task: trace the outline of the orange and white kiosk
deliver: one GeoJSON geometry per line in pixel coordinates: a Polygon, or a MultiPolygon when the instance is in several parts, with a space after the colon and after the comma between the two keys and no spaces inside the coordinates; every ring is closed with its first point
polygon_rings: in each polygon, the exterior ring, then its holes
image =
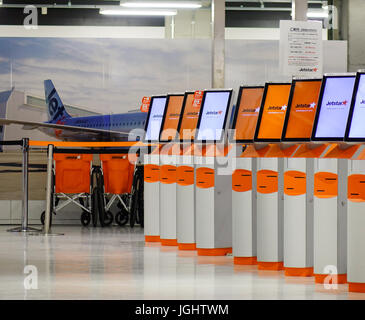
{"type": "Polygon", "coordinates": [[[289,144],[296,144],[296,150],[292,156],[284,159],[284,267],[286,276],[313,276],[313,197],[314,175],[314,158],[320,156],[327,147],[323,144],[314,145],[309,143],[311,136],[322,79],[293,79],[288,104],[282,135],[282,143],[289,144]]]}
{"type": "Polygon", "coordinates": [[[176,136],[178,124],[180,119],[184,97],[184,94],[167,94],[166,107],[163,116],[160,132],[159,140],[161,145],[160,154],[160,180],[159,188],[160,231],[160,240],[162,245],[171,246],[177,246],[177,236],[176,232],[177,220],[176,211],[177,205],[176,201],[177,175],[177,157],[180,153],[180,145],[173,142],[176,136]]]}
{"type": "Polygon", "coordinates": [[[257,158],[257,262],[259,270],[283,270],[283,265],[283,181],[284,157],[290,157],[293,151],[292,148],[281,148],[279,145],[283,127],[291,85],[290,83],[266,83],[265,86],[254,139],[256,145],[260,143],[266,148],[264,157],[257,158]]]}
{"type": "Polygon", "coordinates": [[[364,150],[365,134],[364,118],[365,114],[365,71],[359,71],[356,76],[354,91],[347,126],[345,139],[347,143],[356,143],[359,147],[349,164],[348,188],[347,199],[348,197],[347,236],[347,280],[349,284],[349,292],[365,292],[365,252],[364,248],[365,240],[365,214],[365,154],[364,150]]]}
{"type": "Polygon", "coordinates": [[[315,142],[330,142],[322,157],[315,159],[314,172],[314,274],[316,283],[346,283],[347,279],[347,186],[348,164],[358,146],[348,146],[343,143],[350,104],[352,97],[355,79],[355,74],[325,74],[323,78],[311,140],[315,142]]]}
{"type": "MultiPolygon", "coordinates": [[[[160,202],[159,198],[160,182],[160,160],[159,156],[160,150],[160,146],[157,146],[151,153],[145,155],[143,160],[144,164],[144,226],[145,242],[160,242],[160,202]]],[[[166,105],[166,96],[152,96],[145,126],[145,135],[143,141],[147,143],[158,143],[163,116],[166,105]]]]}
{"type": "Polygon", "coordinates": [[[233,93],[233,89],[221,89],[217,90],[205,90],[202,98],[201,109],[197,126],[197,133],[195,137],[195,145],[201,145],[201,153],[197,155],[197,150],[195,150],[194,158],[196,170],[196,191],[195,195],[196,231],[196,246],[198,255],[225,255],[232,252],[232,170],[230,167],[230,154],[231,148],[226,143],[226,124],[231,112],[231,102],[233,93]]]}
{"type": "Polygon", "coordinates": [[[232,175],[232,247],[234,260],[234,264],[245,265],[251,265],[257,263],[256,205],[257,199],[256,177],[257,157],[260,156],[260,150],[255,149],[253,142],[258,116],[264,89],[264,86],[241,86],[239,90],[234,116],[231,128],[232,129],[231,142],[242,148],[238,156],[235,160],[235,169],[232,175]]]}
{"type": "Polygon", "coordinates": [[[178,132],[177,140],[180,144],[180,155],[177,156],[177,175],[176,198],[177,228],[177,240],[179,250],[196,250],[195,222],[196,218],[195,211],[195,191],[196,187],[195,180],[194,149],[193,141],[196,133],[196,128],[200,112],[201,105],[202,91],[186,92],[184,98],[183,106],[177,132],[178,132]]]}

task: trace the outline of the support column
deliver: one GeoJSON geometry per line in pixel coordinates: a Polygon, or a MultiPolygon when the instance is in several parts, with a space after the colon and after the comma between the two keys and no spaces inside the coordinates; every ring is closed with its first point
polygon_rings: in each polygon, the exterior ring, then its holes
{"type": "Polygon", "coordinates": [[[363,40],[363,36],[365,31],[364,16],[365,5],[365,1],[357,0],[346,1],[348,8],[348,33],[347,37],[348,41],[348,72],[354,72],[360,69],[365,69],[364,51],[365,53],[365,44],[363,40]]]}
{"type": "Polygon", "coordinates": [[[225,1],[219,0],[212,0],[212,65],[212,88],[224,88],[225,84],[225,1]]]}
{"type": "Polygon", "coordinates": [[[292,20],[301,21],[307,21],[308,1],[309,0],[292,0],[292,20]]]}

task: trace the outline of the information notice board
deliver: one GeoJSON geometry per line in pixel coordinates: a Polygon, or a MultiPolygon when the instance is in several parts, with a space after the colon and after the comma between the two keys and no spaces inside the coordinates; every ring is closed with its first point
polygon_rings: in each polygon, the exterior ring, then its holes
{"type": "Polygon", "coordinates": [[[280,69],[284,75],[293,76],[321,76],[323,72],[323,59],[322,36],[322,21],[302,21],[280,20],[280,69]]]}

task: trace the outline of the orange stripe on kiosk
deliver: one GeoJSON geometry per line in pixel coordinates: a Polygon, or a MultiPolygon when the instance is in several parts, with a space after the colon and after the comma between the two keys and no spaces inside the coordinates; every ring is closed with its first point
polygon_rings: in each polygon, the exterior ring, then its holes
{"type": "Polygon", "coordinates": [[[365,209],[365,148],[364,112],[365,90],[365,72],[358,72],[356,78],[353,97],[350,109],[349,117],[346,130],[345,140],[353,143],[357,142],[361,144],[349,163],[348,189],[347,193],[348,203],[347,230],[348,230],[347,239],[347,277],[350,292],[360,292],[365,293],[365,254],[364,249],[365,237],[364,233],[365,227],[365,217],[364,213],[365,209]]]}
{"type": "MultiPolygon", "coordinates": [[[[160,236],[160,200],[159,202],[160,161],[159,154],[160,146],[156,146],[150,154],[146,154],[143,159],[144,167],[144,224],[145,242],[155,242],[160,236]]],[[[158,142],[161,124],[166,104],[166,96],[152,96],[146,122],[144,141],[147,142],[158,142]]]]}
{"type": "Polygon", "coordinates": [[[283,171],[284,157],[290,156],[295,151],[291,148],[283,149],[277,144],[270,144],[270,142],[280,142],[287,106],[291,84],[287,83],[266,83],[255,133],[254,142],[263,144],[267,149],[263,157],[257,158],[257,254],[258,268],[264,270],[279,270],[283,268],[283,171]]]}
{"type": "Polygon", "coordinates": [[[177,205],[176,209],[177,213],[177,240],[179,250],[196,250],[195,223],[196,216],[195,215],[195,168],[193,154],[194,154],[195,146],[192,142],[194,138],[199,115],[200,114],[202,91],[194,92],[186,92],[184,98],[183,106],[178,128],[179,136],[177,140],[180,142],[181,153],[177,158],[177,176],[176,197],[177,205]]]}
{"type": "Polygon", "coordinates": [[[313,200],[314,158],[320,156],[325,148],[325,144],[312,145],[309,143],[310,139],[317,107],[321,84],[321,79],[293,79],[288,104],[288,109],[285,118],[284,126],[282,134],[282,142],[288,144],[296,144],[297,148],[292,157],[284,159],[284,267],[286,276],[299,276],[304,277],[313,276],[313,200]]]}
{"type": "Polygon", "coordinates": [[[231,152],[234,147],[224,144],[226,134],[225,129],[227,120],[230,115],[231,100],[233,92],[232,90],[219,89],[221,90],[205,90],[203,95],[195,140],[195,146],[201,146],[201,155],[197,154],[197,150],[195,151],[194,160],[196,168],[196,191],[195,195],[196,207],[196,245],[198,255],[225,255],[232,251],[232,173],[231,162],[229,161],[231,152]]]}
{"type": "Polygon", "coordinates": [[[260,107],[264,89],[264,86],[241,86],[239,92],[233,122],[232,121],[233,136],[230,140],[243,150],[235,160],[235,170],[232,175],[232,244],[234,260],[234,264],[245,265],[257,264],[256,217],[256,175],[257,157],[259,157],[259,151],[254,147],[253,142],[260,107]]]}
{"type": "Polygon", "coordinates": [[[314,273],[316,283],[322,282],[329,274],[338,275],[338,281],[345,279],[347,271],[346,243],[347,233],[346,229],[347,211],[347,185],[348,163],[358,147],[356,145],[350,146],[343,144],[355,79],[354,74],[333,75],[327,74],[323,77],[312,134],[312,141],[323,142],[332,142],[322,156],[314,160],[314,216],[313,220],[314,230],[314,273]]]}
{"type": "Polygon", "coordinates": [[[166,106],[162,121],[159,139],[162,146],[160,152],[160,178],[159,189],[160,205],[160,237],[162,246],[177,246],[177,200],[176,196],[177,192],[177,157],[180,153],[180,145],[175,143],[174,141],[177,135],[178,124],[180,120],[184,97],[184,94],[169,94],[167,97],[166,106]]]}

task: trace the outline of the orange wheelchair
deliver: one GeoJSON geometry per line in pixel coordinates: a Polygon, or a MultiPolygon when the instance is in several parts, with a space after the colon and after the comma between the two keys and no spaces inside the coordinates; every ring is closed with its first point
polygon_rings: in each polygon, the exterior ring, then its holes
{"type": "MultiPolygon", "coordinates": [[[[92,154],[74,154],[54,153],[54,167],[52,181],[53,188],[51,203],[51,220],[53,214],[55,215],[62,209],[71,204],[74,204],[82,209],[81,220],[82,225],[87,226],[92,221],[93,225],[96,226],[98,217],[98,205],[97,200],[101,197],[95,184],[93,181],[97,179],[97,171],[92,169],[92,154]]],[[[42,224],[44,224],[45,216],[45,212],[42,212],[41,217],[42,224]]]]}
{"type": "Polygon", "coordinates": [[[101,199],[102,205],[100,208],[99,214],[104,215],[105,218],[100,220],[100,221],[104,220],[104,225],[107,225],[111,223],[113,219],[113,215],[111,212],[111,208],[115,201],[118,201],[117,206],[119,210],[115,216],[115,221],[118,225],[123,226],[128,222],[131,211],[131,201],[132,187],[135,168],[135,157],[129,158],[127,153],[123,153],[119,154],[100,154],[102,172],[103,180],[100,184],[103,188],[102,192],[105,196],[101,199]]]}

